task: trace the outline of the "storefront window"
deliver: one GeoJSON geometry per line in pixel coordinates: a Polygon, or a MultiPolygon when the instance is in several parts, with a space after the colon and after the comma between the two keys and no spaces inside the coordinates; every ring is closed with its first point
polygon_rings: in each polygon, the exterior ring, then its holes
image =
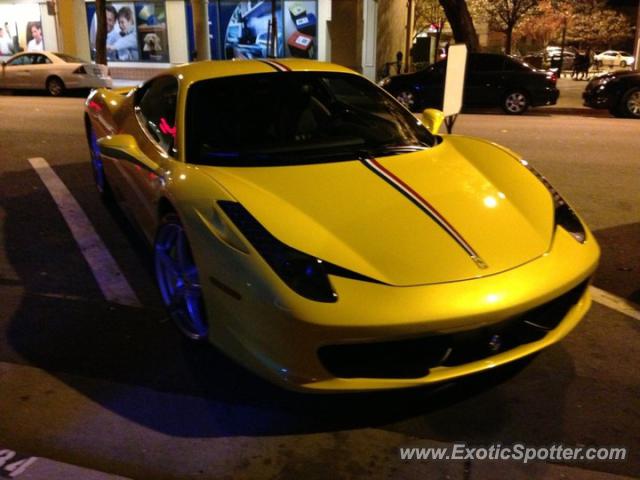
{"type": "MultiPolygon", "coordinates": [[[[208,13],[209,19],[211,58],[218,59],[245,58],[266,58],[271,50],[271,32],[273,27],[272,4],[271,0],[250,1],[246,0],[210,0],[208,13]]],[[[277,43],[275,51],[277,57],[288,57],[317,58],[317,0],[276,0],[276,19],[277,43]]],[[[186,8],[187,12],[190,52],[194,44],[191,6],[187,1],[186,8]]]]}
{"type": "Polygon", "coordinates": [[[45,49],[45,42],[42,33],[42,28],[39,4],[6,4],[0,6],[0,56],[5,57],[23,51],[41,51],[45,49]]]}
{"type": "Polygon", "coordinates": [[[308,58],[317,58],[317,1],[287,1],[284,2],[284,28],[286,44],[286,56],[308,58]]]}
{"type": "MultiPolygon", "coordinates": [[[[106,7],[107,25],[107,57],[108,61],[129,62],[169,62],[169,51],[167,34],[166,13],[164,2],[108,2],[106,7]]],[[[95,60],[95,50],[97,23],[95,3],[86,4],[92,60],[95,60]]]]}
{"type": "MultiPolygon", "coordinates": [[[[220,11],[221,28],[220,32],[222,41],[224,58],[267,58],[271,45],[270,33],[272,30],[272,2],[268,0],[255,2],[249,1],[240,1],[222,0],[219,5],[220,11]]],[[[276,16],[277,45],[276,50],[279,57],[283,54],[282,29],[281,21],[282,17],[282,1],[277,1],[276,6],[276,16]]]]}

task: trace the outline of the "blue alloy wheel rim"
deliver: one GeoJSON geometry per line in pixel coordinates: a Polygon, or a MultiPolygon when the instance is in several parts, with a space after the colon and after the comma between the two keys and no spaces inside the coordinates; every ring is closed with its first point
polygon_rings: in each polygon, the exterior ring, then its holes
{"type": "Polygon", "coordinates": [[[195,340],[200,340],[206,338],[208,330],[197,269],[184,230],[180,224],[170,223],[160,227],[155,244],[155,266],[157,281],[162,297],[171,317],[183,333],[188,337],[195,340]]]}

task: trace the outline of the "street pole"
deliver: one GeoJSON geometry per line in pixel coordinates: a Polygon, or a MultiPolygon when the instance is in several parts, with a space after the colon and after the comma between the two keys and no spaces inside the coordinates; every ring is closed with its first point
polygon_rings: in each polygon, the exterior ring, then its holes
{"type": "Polygon", "coordinates": [[[407,0],[407,23],[406,28],[405,51],[405,58],[404,56],[405,64],[404,69],[405,73],[409,73],[410,59],[410,54],[411,50],[413,33],[414,11],[414,0],[407,0]]]}

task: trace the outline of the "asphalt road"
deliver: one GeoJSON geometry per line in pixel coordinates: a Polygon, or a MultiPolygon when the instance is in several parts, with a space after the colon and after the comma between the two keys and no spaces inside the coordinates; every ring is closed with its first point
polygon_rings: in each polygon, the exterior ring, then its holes
{"type": "MultiPolygon", "coordinates": [[[[79,98],[0,96],[0,447],[123,476],[144,479],[234,478],[329,479],[354,478],[616,478],[640,473],[640,320],[596,302],[585,319],[569,337],[525,363],[436,388],[366,395],[308,396],[285,392],[258,379],[206,346],[193,346],[182,340],[164,314],[152,278],[148,250],[117,211],[108,211],[97,199],[89,166],[79,98]],[[415,462],[399,460],[398,447],[447,445],[460,440],[476,445],[525,443],[537,446],[561,443],[572,446],[625,446],[631,450],[627,462],[538,463],[526,465],[513,462],[415,462]],[[80,204],[144,307],[124,307],[106,302],[58,209],[28,158],[44,157],[80,204]]],[[[453,132],[483,136],[523,153],[572,203],[595,232],[604,252],[595,283],[599,288],[636,304],[640,303],[640,134],[640,121],[597,117],[549,115],[543,111],[517,118],[498,115],[461,115],[453,132]]]]}

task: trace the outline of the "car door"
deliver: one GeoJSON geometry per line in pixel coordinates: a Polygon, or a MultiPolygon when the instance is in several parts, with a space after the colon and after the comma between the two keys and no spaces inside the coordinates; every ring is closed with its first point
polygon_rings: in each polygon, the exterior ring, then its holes
{"type": "Polygon", "coordinates": [[[443,102],[445,80],[445,76],[447,60],[435,63],[424,70],[414,74],[414,79],[411,86],[418,98],[418,103],[424,108],[442,108],[443,102]]]}
{"type": "Polygon", "coordinates": [[[38,89],[46,88],[46,81],[47,77],[51,71],[52,63],[48,57],[40,53],[29,54],[31,57],[31,66],[29,70],[29,75],[28,80],[25,76],[25,80],[29,82],[29,88],[38,89]]]}
{"type": "Polygon", "coordinates": [[[122,162],[120,166],[121,172],[128,184],[129,188],[125,195],[128,209],[146,234],[153,235],[156,219],[156,204],[160,187],[164,181],[164,173],[168,168],[168,164],[175,156],[176,116],[178,88],[178,80],[173,76],[167,75],[153,79],[137,92],[134,102],[137,132],[133,132],[139,147],[148,161],[135,162],[122,162]]]}
{"type": "Polygon", "coordinates": [[[494,106],[499,104],[504,94],[504,87],[505,79],[503,73],[503,69],[505,57],[501,55],[487,54],[471,54],[468,60],[467,71],[465,79],[464,96],[464,106],[494,106]]]}
{"type": "Polygon", "coordinates": [[[603,65],[608,66],[613,66],[615,61],[615,52],[613,51],[606,51],[602,53],[603,62],[602,60],[603,65]]]}
{"type": "Polygon", "coordinates": [[[11,58],[2,68],[2,88],[28,88],[28,78],[30,77],[30,73],[32,58],[32,54],[24,54],[11,58]]]}

